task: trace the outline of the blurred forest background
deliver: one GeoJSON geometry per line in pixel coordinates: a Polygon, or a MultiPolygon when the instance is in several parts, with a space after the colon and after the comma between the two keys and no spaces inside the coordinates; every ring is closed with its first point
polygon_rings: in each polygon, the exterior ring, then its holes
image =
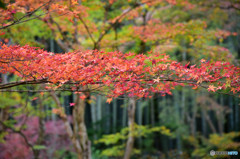
{"type": "MultiPolygon", "coordinates": [[[[127,0],[68,0],[64,1],[60,0],[21,0],[10,1],[0,1],[2,14],[0,19],[1,23],[0,40],[7,45],[27,45],[39,47],[48,51],[61,54],[78,49],[85,50],[96,49],[100,50],[142,53],[150,52],[154,54],[159,53],[166,53],[173,59],[186,64],[199,64],[201,59],[209,61],[226,61],[239,66],[240,50],[240,0],[127,0]]],[[[153,94],[151,99],[139,99],[136,104],[135,125],[135,141],[131,159],[156,159],[215,158],[209,155],[210,150],[221,151],[237,150],[240,154],[240,100],[238,96],[221,93],[211,93],[206,90],[199,88],[195,90],[189,87],[176,87],[171,95],[153,94]]],[[[51,93],[41,91],[44,85],[17,86],[24,92],[0,92],[0,159],[28,159],[32,158],[47,159],[59,158],[70,159],[79,158],[73,144],[73,140],[68,134],[65,126],[67,122],[74,128],[75,119],[74,115],[76,107],[72,104],[76,98],[76,93],[63,91],[51,93]]],[[[129,100],[125,95],[108,102],[103,92],[89,94],[85,103],[84,118],[87,130],[87,138],[90,142],[91,158],[96,159],[114,159],[123,158],[128,134],[128,115],[127,108],[129,100]]],[[[1,83],[10,82],[18,77],[9,74],[1,74],[1,83]]]]}

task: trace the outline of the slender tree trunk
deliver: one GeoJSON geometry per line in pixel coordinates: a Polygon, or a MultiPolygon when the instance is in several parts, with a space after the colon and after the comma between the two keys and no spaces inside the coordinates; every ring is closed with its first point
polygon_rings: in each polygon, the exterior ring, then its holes
{"type": "Polygon", "coordinates": [[[235,98],[235,122],[236,128],[235,126],[235,131],[238,131],[239,129],[239,124],[240,126],[239,119],[239,106],[240,108],[239,99],[237,98],[235,98]]]}
{"type": "Polygon", "coordinates": [[[127,106],[126,108],[127,103],[127,99],[124,99],[124,106],[122,112],[123,110],[123,113],[122,117],[123,115],[122,122],[122,127],[126,127],[127,117],[127,106]]]}
{"type": "Polygon", "coordinates": [[[234,124],[234,120],[233,116],[234,118],[233,112],[234,114],[233,103],[233,98],[231,95],[229,98],[229,103],[231,111],[229,116],[230,118],[230,124],[229,131],[233,131],[234,124]]]}
{"type": "MultiPolygon", "coordinates": [[[[206,107],[205,109],[204,106],[202,106],[200,107],[201,111],[201,130],[203,134],[203,136],[207,137],[207,130],[206,119],[209,125],[212,125],[211,120],[209,117],[210,116],[205,116],[209,114],[206,113],[206,109],[205,111],[206,107]]],[[[200,96],[204,96],[204,92],[202,90],[200,93],[200,96]]],[[[214,129],[211,130],[214,131],[214,129]]],[[[211,126],[210,127],[211,129],[211,126]]]]}
{"type": "MultiPolygon", "coordinates": [[[[166,158],[168,158],[168,144],[169,146],[168,138],[166,136],[160,135],[160,142],[161,140],[160,144],[162,148],[163,153],[165,154],[166,158]]],[[[164,97],[159,97],[157,98],[158,102],[158,114],[160,114],[163,109],[163,107],[168,107],[167,102],[166,96],[162,96],[164,97]]],[[[158,118],[158,122],[161,123],[161,119],[159,115],[158,118]]]]}
{"type": "MultiPolygon", "coordinates": [[[[136,107],[137,111],[137,120],[139,125],[142,125],[142,113],[143,105],[143,101],[141,98],[139,101],[138,99],[137,105],[137,109],[136,107]]],[[[140,136],[138,139],[138,143],[140,144],[138,144],[141,149],[142,145],[142,139],[140,136]]]]}
{"type": "Polygon", "coordinates": [[[111,118],[110,113],[111,113],[110,110],[110,104],[109,103],[105,103],[105,117],[108,117],[108,121],[107,119],[105,123],[104,121],[105,125],[104,123],[105,133],[108,134],[109,134],[111,130],[111,120],[110,122],[111,118]]]}
{"type": "Polygon", "coordinates": [[[155,117],[154,112],[155,114],[154,105],[154,98],[151,98],[150,101],[150,105],[151,109],[150,107],[151,111],[151,126],[154,126],[155,124],[155,117]]]}
{"type": "Polygon", "coordinates": [[[118,26],[115,26],[114,29],[114,34],[115,36],[114,41],[115,39],[114,48],[115,50],[119,51],[118,44],[118,30],[117,32],[118,26]]]}
{"type": "Polygon", "coordinates": [[[182,94],[181,98],[180,113],[180,120],[181,124],[184,124],[184,116],[185,112],[186,98],[186,94],[185,96],[186,92],[184,91],[187,91],[185,87],[184,89],[182,86],[182,94]]]}
{"type": "MultiPolygon", "coordinates": [[[[224,114],[222,110],[221,109],[216,111],[219,111],[219,113],[215,112],[218,114],[216,114],[218,121],[217,119],[218,123],[218,126],[220,135],[222,135],[224,130],[223,131],[224,127],[223,129],[224,125],[224,114]]],[[[219,106],[224,107],[224,102],[223,95],[220,96],[220,101],[221,105],[219,106]]]]}
{"type": "Polygon", "coordinates": [[[75,104],[73,111],[73,115],[74,133],[75,135],[78,139],[79,140],[82,151],[81,156],[82,154],[82,159],[91,159],[91,142],[89,141],[86,126],[84,121],[85,107],[85,100],[80,99],[80,97],[79,95],[76,97],[75,104]]]}
{"type": "Polygon", "coordinates": [[[135,117],[136,101],[135,99],[131,98],[130,99],[128,109],[128,123],[129,131],[128,138],[125,151],[124,158],[125,159],[130,159],[131,154],[133,149],[134,141],[134,129],[135,117]]]}
{"type": "MultiPolygon", "coordinates": [[[[93,129],[95,131],[97,131],[96,123],[97,119],[97,104],[96,104],[92,102],[90,103],[91,107],[91,115],[92,119],[93,129]]],[[[95,132],[94,134],[94,138],[96,141],[97,137],[97,135],[95,132]]],[[[91,97],[93,98],[93,94],[91,97]]],[[[92,98],[91,100],[93,100],[92,98]]]]}
{"type": "Polygon", "coordinates": [[[217,133],[216,128],[215,128],[213,123],[212,122],[210,117],[206,111],[205,108],[202,108],[202,112],[204,117],[205,120],[206,118],[207,123],[208,123],[210,128],[213,133],[217,133]]]}
{"type": "MultiPolygon", "coordinates": [[[[98,121],[102,120],[102,97],[99,95],[97,95],[97,121],[100,122],[98,121]]],[[[98,130],[102,129],[101,128],[101,124],[98,124],[97,127],[98,130]]]]}
{"type": "Polygon", "coordinates": [[[117,121],[117,99],[113,99],[113,132],[116,133],[117,121]]]}
{"type": "Polygon", "coordinates": [[[193,113],[191,121],[191,133],[195,138],[196,132],[196,123],[197,109],[197,102],[196,104],[197,93],[196,96],[193,92],[193,90],[191,90],[192,94],[192,113],[193,113]]]}
{"type": "MultiPolygon", "coordinates": [[[[146,15],[147,17],[147,12],[144,12],[142,16],[143,20],[143,22],[142,26],[144,27],[143,30],[142,34],[144,34],[144,33],[146,29],[146,26],[145,28],[147,21],[146,17],[147,19],[146,15]]],[[[140,48],[139,53],[145,53],[146,49],[146,44],[142,39],[140,43],[140,48]]]]}
{"type": "MultiPolygon", "coordinates": [[[[39,110],[38,108],[39,113],[39,117],[38,124],[39,122],[38,138],[36,144],[37,145],[42,145],[44,141],[44,135],[45,131],[44,126],[44,111],[43,98],[41,97],[39,97],[39,110]]],[[[34,158],[37,159],[38,159],[40,154],[40,150],[34,150],[34,158]]]]}
{"type": "Polygon", "coordinates": [[[179,93],[176,89],[174,92],[174,102],[175,114],[177,126],[176,134],[177,138],[177,144],[178,154],[181,154],[182,144],[181,140],[180,127],[181,122],[180,111],[180,103],[181,101],[180,100],[179,93]]]}
{"type": "MultiPolygon", "coordinates": [[[[69,122],[66,115],[65,114],[61,116],[60,116],[64,123],[67,133],[70,138],[77,153],[78,157],[78,159],[83,159],[82,154],[82,148],[81,148],[79,140],[77,138],[73,132],[73,131],[69,122]]],[[[57,106],[57,108],[62,108],[61,104],[59,99],[55,93],[56,92],[51,91],[53,92],[50,92],[50,94],[53,98],[57,106]]]]}
{"type": "Polygon", "coordinates": [[[147,103],[148,105],[143,109],[145,109],[144,112],[145,116],[144,114],[144,124],[146,125],[150,125],[150,117],[149,116],[150,112],[149,108],[150,110],[149,103],[150,105],[149,101],[150,103],[150,99],[147,99],[147,103]]]}

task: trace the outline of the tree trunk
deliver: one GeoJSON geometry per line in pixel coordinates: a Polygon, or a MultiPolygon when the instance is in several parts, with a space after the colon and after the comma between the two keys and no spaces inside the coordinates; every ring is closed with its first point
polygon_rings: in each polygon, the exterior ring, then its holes
{"type": "MultiPolygon", "coordinates": [[[[83,148],[81,143],[83,142],[80,142],[78,137],[76,133],[75,133],[77,129],[75,126],[75,125],[73,125],[74,129],[74,131],[72,128],[69,121],[68,120],[66,115],[64,115],[66,114],[62,115],[59,117],[63,120],[67,133],[69,136],[73,145],[78,156],[78,159],[85,159],[83,155],[83,148]]],[[[61,104],[59,99],[55,93],[55,92],[51,91],[53,92],[50,92],[51,95],[56,103],[57,107],[58,108],[62,108],[61,104]]],[[[75,107],[77,108],[80,106],[76,104],[75,107]]],[[[76,111],[75,109],[75,113],[76,115],[76,111]]],[[[78,96],[77,100],[79,98],[78,96]]],[[[73,122],[76,123],[76,122],[77,121],[73,122]]],[[[79,124],[75,124],[77,125],[79,124]]],[[[91,158],[90,156],[89,158],[91,158]]]]}
{"type": "MultiPolygon", "coordinates": [[[[137,106],[137,120],[139,125],[142,125],[142,116],[143,112],[142,114],[143,105],[144,101],[141,99],[139,101],[138,99],[137,106]]],[[[141,149],[142,147],[142,139],[140,136],[138,139],[138,145],[141,149]]]]}
{"type": "Polygon", "coordinates": [[[191,90],[192,96],[192,114],[193,112],[191,123],[191,132],[192,136],[194,136],[195,138],[196,132],[196,123],[197,109],[198,109],[197,106],[196,102],[197,94],[195,95],[193,92],[193,90],[191,90]]]}
{"type": "MultiPolygon", "coordinates": [[[[92,102],[90,102],[91,108],[91,117],[93,126],[93,130],[96,131],[97,131],[96,123],[97,121],[97,104],[96,104],[92,102]]],[[[98,134],[94,133],[94,136],[93,136],[96,141],[97,139],[97,135],[98,134]]],[[[91,97],[93,98],[95,96],[92,95],[91,97]]],[[[93,100],[92,98],[91,101],[93,100]]]]}
{"type": "MultiPolygon", "coordinates": [[[[217,110],[219,113],[216,112],[216,115],[218,120],[217,121],[220,135],[222,135],[224,130],[224,114],[222,110],[220,109],[221,110],[217,110]]],[[[221,95],[220,98],[220,103],[221,105],[219,106],[224,107],[224,102],[223,95],[221,95]]]]}
{"type": "MultiPolygon", "coordinates": [[[[40,96],[39,99],[39,110],[38,108],[39,114],[39,121],[38,119],[39,127],[38,134],[38,138],[35,144],[37,145],[41,145],[44,144],[44,135],[45,131],[44,124],[44,115],[45,111],[44,113],[43,97],[40,96]]],[[[33,155],[34,153],[34,158],[37,159],[38,159],[40,154],[40,150],[34,150],[33,155]]]]}
{"type": "Polygon", "coordinates": [[[73,111],[73,118],[74,134],[77,138],[78,139],[82,150],[80,156],[82,156],[82,159],[91,159],[91,142],[89,141],[86,126],[84,121],[85,105],[85,100],[80,99],[80,97],[79,95],[76,97],[75,104],[73,111]]]}
{"type": "Polygon", "coordinates": [[[217,132],[215,127],[214,126],[213,121],[212,123],[211,119],[205,109],[206,108],[202,108],[202,112],[204,117],[206,117],[203,119],[205,119],[209,125],[210,128],[212,132],[216,134],[217,132]]]}
{"type": "Polygon", "coordinates": [[[129,131],[128,138],[125,151],[124,158],[125,159],[130,159],[131,154],[133,149],[134,141],[134,125],[135,115],[136,103],[135,99],[131,98],[130,99],[128,107],[128,123],[129,131]]]}
{"type": "Polygon", "coordinates": [[[239,131],[239,124],[240,126],[239,119],[239,106],[240,108],[239,99],[237,98],[235,98],[235,122],[236,128],[235,126],[235,131],[239,131]]]}
{"type": "Polygon", "coordinates": [[[154,105],[154,100],[153,96],[150,100],[150,104],[151,116],[151,126],[153,127],[155,124],[155,116],[154,112],[155,114],[154,105]]]}
{"type": "Polygon", "coordinates": [[[126,127],[127,117],[127,107],[126,109],[127,103],[127,99],[124,99],[124,103],[122,111],[123,114],[122,117],[123,115],[122,120],[122,127],[126,127]]]}
{"type": "MultiPolygon", "coordinates": [[[[102,119],[102,97],[99,95],[97,95],[97,122],[101,121],[102,119]]],[[[101,124],[98,124],[97,127],[98,131],[101,130],[101,124]]]]}
{"type": "Polygon", "coordinates": [[[117,99],[113,99],[113,132],[116,133],[117,121],[117,99]]]}
{"type": "Polygon", "coordinates": [[[229,103],[231,111],[229,117],[230,117],[230,121],[229,132],[232,131],[233,131],[234,124],[234,120],[233,116],[234,118],[233,112],[234,114],[233,103],[233,98],[231,95],[229,98],[229,103]]]}

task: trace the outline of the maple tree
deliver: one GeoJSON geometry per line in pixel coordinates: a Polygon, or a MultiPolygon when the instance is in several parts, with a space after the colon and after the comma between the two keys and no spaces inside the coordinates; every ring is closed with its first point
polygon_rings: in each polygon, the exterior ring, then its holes
{"type": "MultiPolygon", "coordinates": [[[[19,15],[23,17],[22,19],[30,17],[36,14],[34,18],[44,23],[48,31],[50,30],[53,38],[57,41],[58,45],[64,50],[65,54],[56,54],[44,51],[38,48],[27,46],[10,46],[2,45],[0,61],[1,73],[5,73],[9,72],[15,74],[19,77],[18,81],[0,84],[1,91],[23,91],[21,90],[11,90],[10,88],[21,85],[34,84],[45,84],[45,89],[40,91],[51,92],[53,97],[55,97],[52,91],[74,91],[82,100],[74,102],[75,108],[83,107],[78,105],[86,99],[90,92],[103,92],[108,97],[107,102],[111,102],[112,98],[127,94],[131,99],[129,107],[129,143],[127,148],[125,158],[129,158],[133,144],[134,139],[131,134],[134,129],[134,124],[135,100],[144,97],[152,97],[154,93],[159,93],[163,95],[166,93],[171,94],[171,90],[178,85],[190,85],[195,89],[198,87],[203,87],[213,92],[220,92],[224,90],[229,93],[238,93],[240,89],[239,83],[239,68],[230,63],[233,57],[228,50],[222,47],[206,45],[206,41],[216,38],[220,41],[228,36],[237,34],[228,31],[220,30],[206,30],[207,24],[203,21],[193,20],[186,23],[170,21],[165,23],[163,19],[155,19],[153,13],[161,14],[161,12],[174,6],[179,6],[186,10],[196,9],[197,6],[187,1],[177,1],[173,0],[159,1],[148,0],[140,1],[98,1],[91,1],[92,3],[85,1],[36,1],[28,0],[23,2],[19,0],[8,4],[8,10],[2,9],[4,14],[3,19],[0,19],[2,25],[2,29],[10,27],[9,32],[17,31],[11,28],[11,26],[19,23],[19,15]],[[217,61],[210,61],[202,60],[200,63],[201,56],[194,61],[198,65],[186,64],[182,64],[169,58],[164,52],[171,50],[172,48],[182,44],[183,38],[185,42],[184,45],[188,45],[194,48],[190,53],[196,49],[206,53],[206,57],[215,57],[216,53],[222,53],[223,56],[217,56],[217,61]],[[141,54],[129,53],[124,54],[118,51],[121,45],[118,43],[128,43],[134,39],[138,39],[140,48],[136,52],[145,53],[150,42],[154,52],[145,55],[141,54]],[[135,18],[139,18],[140,22],[133,27],[126,25],[135,18]],[[100,49],[104,47],[105,51],[86,51],[89,49],[100,49]],[[226,57],[228,57],[229,62],[222,62],[226,57]],[[74,50],[78,50],[80,47],[81,51],[68,52],[74,50]],[[121,24],[126,26],[123,30],[121,24]]],[[[64,120],[65,116],[62,110],[56,109],[54,112],[60,114],[64,120]]],[[[81,113],[85,110],[77,110],[81,113]]],[[[59,103],[56,97],[55,102],[59,103]]]]}
{"type": "MultiPolygon", "coordinates": [[[[228,90],[234,94],[240,92],[239,78],[240,80],[240,68],[233,65],[227,62],[222,62],[218,61],[213,63],[202,60],[199,66],[194,65],[192,66],[185,65],[169,59],[167,55],[156,55],[152,56],[142,55],[134,55],[133,53],[123,54],[119,52],[104,52],[92,51],[82,52],[78,51],[64,54],[57,54],[49,53],[45,51],[27,46],[23,47],[17,46],[9,46],[3,45],[1,51],[1,68],[2,73],[12,72],[22,78],[19,81],[0,85],[1,90],[24,84],[37,84],[44,83],[49,85],[45,89],[50,91],[62,88],[66,85],[70,85],[70,89],[76,93],[83,92],[88,92],[100,90],[102,86],[107,90],[106,95],[110,98],[116,97],[125,94],[131,98],[131,103],[128,107],[130,116],[129,121],[129,138],[128,142],[130,142],[126,148],[130,153],[133,145],[133,137],[131,134],[134,130],[134,125],[135,99],[145,97],[151,97],[152,93],[171,94],[171,89],[178,85],[182,85],[186,84],[194,87],[195,90],[198,87],[204,87],[213,92],[220,90],[228,90]]],[[[129,158],[131,154],[126,154],[125,158],[129,158]]]]}

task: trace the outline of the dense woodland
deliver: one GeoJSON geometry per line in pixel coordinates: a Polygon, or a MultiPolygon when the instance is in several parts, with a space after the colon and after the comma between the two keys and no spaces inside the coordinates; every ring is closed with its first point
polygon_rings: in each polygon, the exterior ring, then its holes
{"type": "Polygon", "coordinates": [[[0,72],[1,76],[0,93],[0,159],[131,159],[181,159],[236,158],[240,156],[218,155],[211,156],[209,151],[236,151],[240,154],[240,69],[239,65],[240,53],[240,0],[235,0],[0,0],[0,72]]]}

